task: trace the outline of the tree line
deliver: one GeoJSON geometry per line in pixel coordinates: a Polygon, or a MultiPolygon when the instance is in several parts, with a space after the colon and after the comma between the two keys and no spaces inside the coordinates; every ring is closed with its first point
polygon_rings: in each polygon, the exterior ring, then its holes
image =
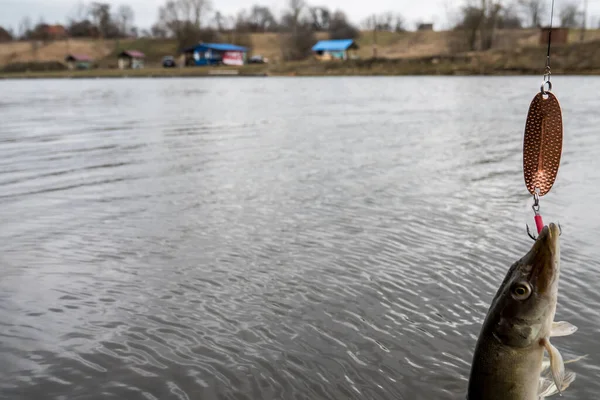
{"type": "MultiPolygon", "coordinates": [[[[538,28],[549,23],[549,15],[548,2],[543,0],[467,0],[461,8],[460,13],[454,28],[463,32],[466,40],[465,44],[469,50],[487,50],[492,47],[495,33],[500,29],[538,28]]],[[[558,12],[559,26],[567,28],[585,28],[585,9],[580,9],[580,1],[570,0],[561,3],[558,12]]]]}
{"type": "Polygon", "coordinates": [[[169,37],[177,39],[180,48],[202,41],[210,42],[225,37],[231,42],[244,45],[248,38],[247,33],[277,33],[283,36],[282,47],[285,59],[300,59],[306,56],[315,41],[314,32],[328,32],[330,39],[357,38],[359,34],[359,28],[351,23],[344,12],[340,10],[332,10],[323,6],[311,6],[303,0],[288,0],[285,11],[278,17],[266,6],[254,5],[247,9],[242,9],[235,15],[225,15],[219,11],[214,11],[210,0],[169,0],[158,10],[158,20],[145,35],[154,37],[165,38],[169,37]]]}
{"type": "Polygon", "coordinates": [[[79,3],[72,15],[67,16],[67,22],[64,26],[60,24],[52,25],[40,18],[38,22],[34,24],[30,17],[26,16],[19,23],[16,30],[8,30],[0,27],[0,39],[19,40],[50,40],[60,36],[76,38],[118,38],[138,36],[138,30],[134,25],[134,11],[129,5],[123,4],[113,10],[110,4],[97,2],[93,2],[89,4],[79,3]],[[59,31],[53,28],[61,28],[59,31]]]}
{"type": "MultiPolygon", "coordinates": [[[[64,29],[64,36],[73,38],[86,37],[112,39],[134,37],[175,38],[181,48],[202,41],[226,40],[244,45],[249,33],[277,33],[283,36],[284,57],[288,59],[303,58],[310,50],[316,32],[326,32],[331,39],[348,38],[358,38],[361,29],[371,31],[389,31],[402,32],[408,30],[405,21],[400,13],[389,11],[367,16],[357,25],[351,22],[342,10],[333,10],[328,7],[308,4],[305,0],[287,0],[282,15],[276,15],[269,7],[256,4],[233,15],[226,15],[215,9],[211,0],[166,0],[158,9],[156,22],[148,29],[141,30],[134,25],[134,10],[125,3],[113,9],[110,4],[101,2],[80,3],[68,17],[64,29]]],[[[464,0],[452,10],[453,30],[462,32],[465,46],[470,50],[485,50],[491,48],[496,30],[541,26],[543,21],[547,20],[548,2],[544,0],[464,0]]],[[[51,40],[56,34],[46,22],[41,20],[34,24],[28,16],[20,21],[16,31],[0,27],[0,41],[17,40],[51,40]]],[[[557,13],[562,27],[576,28],[583,26],[585,13],[577,0],[569,0],[561,3],[557,13]]]]}

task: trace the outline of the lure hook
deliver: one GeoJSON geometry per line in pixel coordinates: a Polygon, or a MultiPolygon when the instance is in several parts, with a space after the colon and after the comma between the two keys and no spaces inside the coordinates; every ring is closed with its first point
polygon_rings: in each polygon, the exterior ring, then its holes
{"type": "MultiPolygon", "coordinates": [[[[533,240],[537,240],[537,237],[532,234],[531,232],[528,224],[526,224],[526,228],[528,236],[533,240]]],[[[562,228],[559,222],[557,222],[557,225],[559,229],[559,236],[563,235],[562,234],[562,228]]]]}
{"type": "Polygon", "coordinates": [[[528,236],[533,240],[535,241],[537,239],[536,236],[534,236],[531,232],[528,224],[526,224],[526,228],[528,236]]]}

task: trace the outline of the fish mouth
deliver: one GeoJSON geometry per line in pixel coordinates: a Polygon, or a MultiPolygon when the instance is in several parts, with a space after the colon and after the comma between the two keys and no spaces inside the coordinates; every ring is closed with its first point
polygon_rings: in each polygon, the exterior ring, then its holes
{"type": "Polygon", "coordinates": [[[543,294],[556,288],[559,272],[559,268],[560,248],[559,243],[560,230],[557,224],[551,223],[544,227],[526,257],[526,263],[531,266],[531,270],[529,280],[536,287],[538,294],[543,294]]]}

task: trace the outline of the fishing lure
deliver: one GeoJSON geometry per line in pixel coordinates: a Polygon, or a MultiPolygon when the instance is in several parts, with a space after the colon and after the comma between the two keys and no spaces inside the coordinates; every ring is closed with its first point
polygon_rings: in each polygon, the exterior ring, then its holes
{"type": "MultiPolygon", "coordinates": [[[[563,137],[563,125],[561,108],[557,98],[552,92],[550,60],[550,55],[553,13],[554,9],[554,0],[552,0],[550,27],[548,35],[548,44],[545,69],[540,90],[532,100],[528,111],[523,142],[523,166],[524,178],[527,189],[534,199],[533,210],[538,235],[544,226],[540,211],[539,199],[550,191],[556,179],[561,160],[563,137]]],[[[535,239],[527,225],[527,232],[531,238],[535,239]]]]}

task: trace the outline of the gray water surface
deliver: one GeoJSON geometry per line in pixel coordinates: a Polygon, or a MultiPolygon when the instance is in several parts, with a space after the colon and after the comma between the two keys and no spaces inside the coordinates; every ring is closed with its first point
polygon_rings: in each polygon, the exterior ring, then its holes
{"type": "MultiPolygon", "coordinates": [[[[473,348],[489,303],[510,264],[525,254],[532,242],[525,233],[525,223],[534,223],[522,174],[522,137],[528,106],[539,87],[541,77],[479,78],[406,77],[396,78],[262,78],[0,81],[0,399],[407,399],[464,399],[473,348]]],[[[562,163],[554,189],[540,201],[545,222],[558,221],[562,224],[562,273],[557,320],[566,320],[580,327],[574,335],[553,340],[566,359],[589,353],[588,358],[569,366],[579,375],[563,399],[595,399],[600,391],[598,350],[600,285],[600,136],[598,132],[599,78],[554,76],[554,90],[563,108],[565,133],[562,163]]]]}

